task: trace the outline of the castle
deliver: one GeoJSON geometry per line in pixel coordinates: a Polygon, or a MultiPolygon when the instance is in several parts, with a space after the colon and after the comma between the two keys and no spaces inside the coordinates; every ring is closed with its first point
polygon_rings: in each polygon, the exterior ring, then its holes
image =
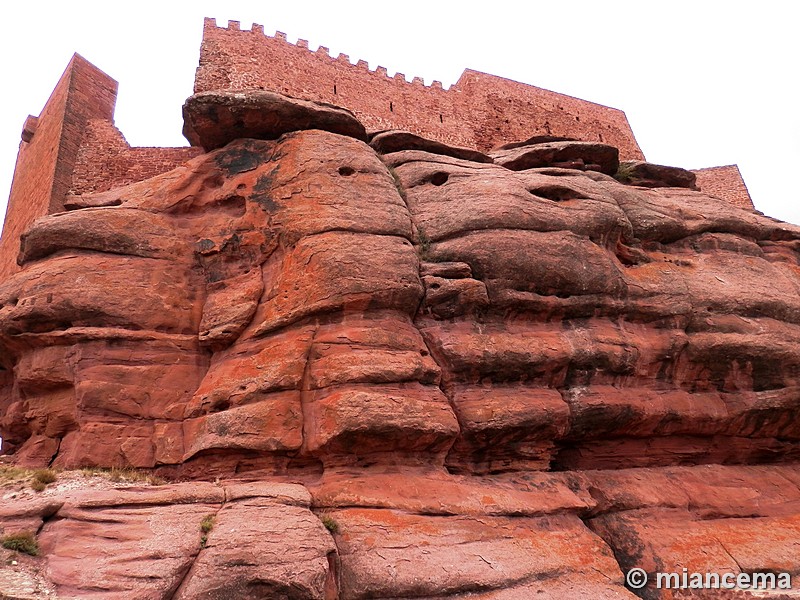
{"type": "MultiPolygon", "coordinates": [[[[254,24],[250,30],[242,30],[238,21],[230,21],[227,27],[218,27],[214,19],[205,19],[194,93],[215,90],[264,89],[303,99],[326,102],[352,110],[369,131],[406,130],[443,143],[486,151],[497,146],[537,136],[553,136],[605,143],[619,148],[621,160],[645,159],[623,111],[469,69],[446,91],[437,80],[427,87],[417,76],[409,83],[402,73],[390,78],[383,66],[371,71],[363,59],[352,65],[348,56],[331,57],[324,46],[312,53],[304,39],[292,45],[280,31],[272,37],[265,36],[263,26],[254,24]]],[[[72,195],[104,191],[164,173],[202,152],[199,148],[130,147],[113,121],[118,83],[78,54],[74,55],[38,118],[31,115],[25,122],[0,245],[0,279],[15,272],[20,235],[39,217],[67,209],[72,195]]],[[[699,188],[738,206],[753,209],[753,204],[736,165],[695,170],[699,188]]]]}

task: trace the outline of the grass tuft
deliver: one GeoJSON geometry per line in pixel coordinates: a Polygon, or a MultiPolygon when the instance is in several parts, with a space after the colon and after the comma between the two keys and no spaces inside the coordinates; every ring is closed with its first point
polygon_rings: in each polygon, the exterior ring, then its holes
{"type": "Polygon", "coordinates": [[[58,476],[56,471],[48,468],[34,469],[30,469],[21,467],[2,465],[0,468],[0,484],[5,483],[28,483],[33,490],[40,492],[44,490],[48,484],[55,482],[58,476]]]}
{"type": "Polygon", "coordinates": [[[430,250],[431,246],[431,241],[426,232],[423,228],[418,226],[417,229],[417,234],[419,241],[419,255],[422,260],[426,260],[429,259],[430,250]]]}
{"type": "Polygon", "coordinates": [[[209,514],[204,516],[200,524],[200,530],[202,533],[200,538],[200,542],[201,548],[205,548],[208,540],[208,535],[212,530],[214,526],[215,516],[214,514],[209,514]]]}
{"type": "Polygon", "coordinates": [[[6,549],[23,553],[36,557],[39,553],[38,543],[34,534],[27,532],[21,532],[7,535],[0,538],[0,545],[6,549]]]}
{"type": "Polygon", "coordinates": [[[322,515],[321,520],[325,527],[330,533],[335,534],[339,532],[339,526],[337,522],[331,517],[327,515],[322,515]]]}
{"type": "Polygon", "coordinates": [[[633,180],[635,171],[634,165],[630,163],[626,163],[622,162],[619,166],[614,178],[622,183],[628,183],[633,180]]]}
{"type": "Polygon", "coordinates": [[[55,470],[47,468],[48,469],[37,469],[33,472],[33,476],[34,480],[46,485],[55,482],[57,479],[57,474],[55,470]]]}
{"type": "Polygon", "coordinates": [[[399,195],[400,195],[404,202],[407,202],[407,198],[405,190],[398,175],[393,167],[388,167],[388,170],[392,177],[393,178],[395,187],[399,195]]]}
{"type": "Polygon", "coordinates": [[[0,482],[9,482],[20,481],[26,479],[30,476],[31,470],[14,466],[2,465],[0,468],[0,482]]]}
{"type": "Polygon", "coordinates": [[[214,525],[215,517],[212,513],[203,517],[200,526],[201,531],[206,534],[212,530],[214,525]]]}
{"type": "Polygon", "coordinates": [[[99,476],[104,477],[113,482],[118,483],[144,483],[155,486],[164,485],[167,481],[146,471],[142,471],[129,467],[123,468],[115,467],[111,468],[91,467],[85,467],[80,470],[86,477],[99,476]]]}

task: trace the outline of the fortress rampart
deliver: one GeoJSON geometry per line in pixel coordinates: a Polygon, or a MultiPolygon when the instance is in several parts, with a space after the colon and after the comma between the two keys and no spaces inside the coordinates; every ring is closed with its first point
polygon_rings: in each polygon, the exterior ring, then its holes
{"type": "Polygon", "coordinates": [[[622,111],[492,75],[466,69],[456,84],[445,90],[437,80],[427,87],[418,76],[410,82],[401,73],[389,78],[386,68],[379,66],[372,72],[364,60],[352,64],[347,54],[332,58],[324,46],[312,53],[304,39],[292,45],[280,31],[273,37],[265,36],[263,26],[254,24],[250,30],[241,30],[238,22],[230,21],[227,28],[217,27],[214,19],[205,19],[200,59],[195,82],[195,92],[261,88],[304,99],[326,102],[352,110],[369,130],[402,129],[449,144],[487,151],[505,143],[522,140],[537,135],[553,135],[606,143],[618,147],[622,159],[644,159],[625,115],[622,111]]]}

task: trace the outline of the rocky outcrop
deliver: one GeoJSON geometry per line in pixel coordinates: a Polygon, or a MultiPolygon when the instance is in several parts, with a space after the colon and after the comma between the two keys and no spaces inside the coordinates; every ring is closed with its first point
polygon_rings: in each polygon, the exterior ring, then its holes
{"type": "Polygon", "coordinates": [[[529,143],[520,146],[512,144],[490,154],[496,163],[514,171],[553,166],[571,169],[596,171],[611,175],[615,174],[619,166],[619,153],[618,149],[603,143],[564,140],[558,139],[542,138],[549,141],[541,141],[537,138],[532,138],[529,143]]]}
{"type": "Polygon", "coordinates": [[[450,146],[440,142],[426,139],[420,136],[406,131],[392,130],[379,132],[372,136],[370,140],[370,146],[381,154],[385,154],[405,150],[418,150],[478,162],[492,163],[493,159],[487,155],[473,149],[450,146]]]}
{"type": "MultiPolygon", "coordinates": [[[[634,598],[623,577],[632,566],[649,571],[800,572],[796,543],[800,495],[800,429],[796,375],[800,364],[800,230],[681,186],[648,188],[616,181],[617,150],[598,144],[546,140],[496,152],[491,164],[413,141],[408,149],[376,152],[342,111],[291,119],[296,103],[272,94],[267,102],[210,93],[208,107],[196,97],[187,103],[190,126],[211,150],[168,173],[115,190],[71,200],[73,210],[37,220],[21,240],[20,273],[0,284],[0,335],[3,390],[0,425],[5,449],[20,467],[138,467],[181,482],[147,489],[105,489],[57,483],[40,494],[4,491],[0,528],[35,533],[43,554],[4,568],[31,589],[57,592],[59,597],[226,598],[634,598]]],[[[650,584],[639,597],[671,598],[650,584]]]]}
{"type": "Polygon", "coordinates": [[[366,130],[350,111],[333,105],[292,98],[273,92],[261,90],[243,90],[239,91],[218,91],[198,93],[189,98],[183,107],[184,125],[183,133],[192,145],[201,147],[208,151],[221,147],[237,138],[275,139],[283,134],[302,129],[318,129],[366,140],[366,130]]]}
{"type": "Polygon", "coordinates": [[[679,187],[697,190],[695,173],[681,168],[654,164],[642,161],[622,161],[616,175],[617,179],[627,184],[645,187],[679,187]]]}

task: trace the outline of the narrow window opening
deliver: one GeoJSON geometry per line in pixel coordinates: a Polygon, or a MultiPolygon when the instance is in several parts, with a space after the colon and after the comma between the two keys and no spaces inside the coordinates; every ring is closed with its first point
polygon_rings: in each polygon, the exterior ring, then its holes
{"type": "Polygon", "coordinates": [[[394,103],[390,102],[390,112],[393,112],[393,104],[394,103]]]}
{"type": "Polygon", "coordinates": [[[440,119],[440,123],[443,123],[443,116],[441,113],[439,116],[440,119]]]}
{"type": "Polygon", "coordinates": [[[333,90],[334,95],[337,95],[337,87],[334,83],[333,90]]]}

